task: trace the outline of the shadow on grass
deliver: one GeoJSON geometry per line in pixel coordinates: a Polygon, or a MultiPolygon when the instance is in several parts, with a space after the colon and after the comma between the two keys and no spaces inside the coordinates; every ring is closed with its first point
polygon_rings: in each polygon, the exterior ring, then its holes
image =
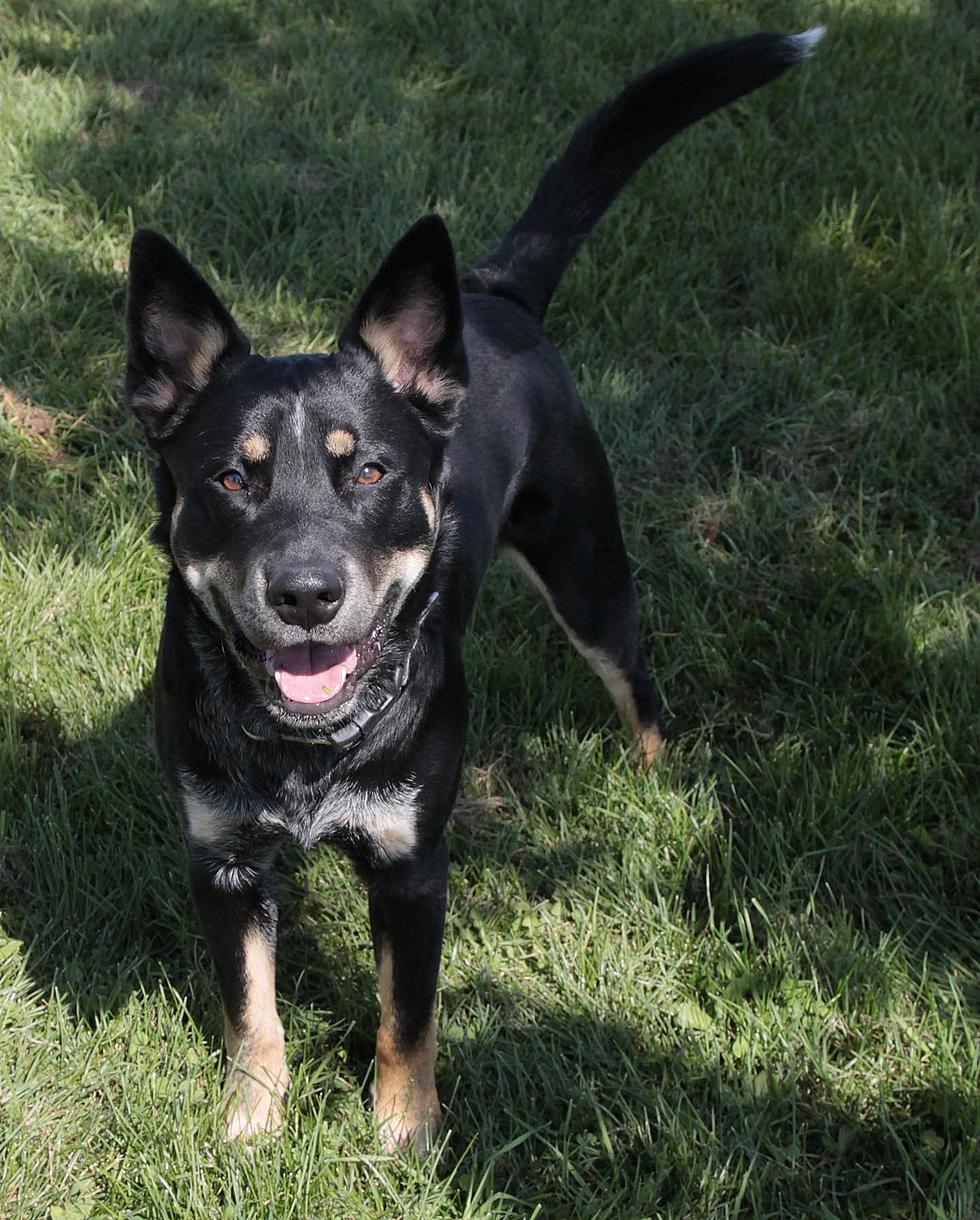
{"type": "MultiPolygon", "coordinates": [[[[670,1014],[655,1014],[649,1023],[616,1022],[509,991],[488,979],[446,992],[442,1010],[487,1014],[478,1033],[449,1028],[438,1061],[453,1134],[447,1163],[464,1167],[458,1190],[481,1179],[531,1205],[574,1196],[576,1216],[647,1215],[678,1205],[697,1179],[744,1177],[744,1206],[779,1204],[785,1214],[917,1215],[967,1189],[978,1104],[962,1081],[940,1078],[880,1105],[841,1101],[808,1063],[790,1071],[747,1057],[714,1056],[670,1014]]],[[[54,708],[18,723],[18,788],[27,796],[5,844],[1,876],[8,930],[29,946],[31,975],[39,989],[68,997],[85,1023],[119,1010],[133,991],[151,991],[165,979],[184,999],[193,1021],[219,1046],[220,1019],[212,977],[189,902],[176,815],[160,789],[149,739],[149,701],[146,697],[121,710],[112,724],[70,742],[60,735],[54,708]]],[[[742,787],[728,775],[723,820],[678,882],[690,921],[741,938],[736,912],[761,893],[772,922],[793,920],[814,892],[814,876],[826,882],[828,942],[808,945],[807,964],[826,995],[860,988],[879,995],[866,1008],[888,1007],[887,980],[877,976],[872,945],[883,932],[903,949],[911,976],[976,975],[976,941],[964,918],[974,888],[967,870],[936,869],[927,843],[890,853],[887,838],[901,823],[889,785],[866,778],[852,788],[862,807],[859,823],[877,836],[820,845],[824,858],[793,874],[795,818],[759,820],[760,804],[779,809],[785,792],[742,787]],[[832,928],[843,914],[852,934],[835,944],[832,928]]],[[[306,865],[297,852],[285,852],[281,886],[280,993],[294,1006],[322,1011],[340,1028],[350,1073],[364,1080],[372,1057],[376,1009],[367,930],[318,894],[319,921],[312,927],[306,865]]],[[[471,810],[451,833],[454,859],[512,873],[532,908],[556,893],[579,904],[593,900],[596,873],[616,876],[621,844],[595,835],[550,847],[512,835],[486,834],[471,810]]],[[[780,972],[766,967],[766,929],[760,925],[753,936],[760,969],[747,1005],[781,985],[780,972]]],[[[518,774],[522,735],[514,729],[499,744],[518,774]]],[[[962,839],[936,846],[944,861],[970,849],[966,824],[962,839]]],[[[305,1038],[303,1055],[335,1054],[337,1043],[305,1038]]],[[[475,911],[457,883],[453,900],[464,923],[475,911]]],[[[945,782],[940,770],[920,777],[922,791],[945,782]]],[[[522,701],[527,692],[504,686],[503,701],[522,701]]],[[[787,791],[799,791],[805,776],[786,776],[787,791]]],[[[712,1190],[707,1186],[688,1201],[704,1205],[712,1190]]],[[[563,760],[547,756],[542,763],[559,773],[563,760]]]]}
{"type": "MultiPolygon", "coordinates": [[[[939,1079],[881,1105],[839,1101],[831,1084],[804,1062],[789,1072],[757,1059],[716,1057],[670,1013],[656,1013],[643,1025],[604,1019],[501,987],[489,977],[443,995],[443,1017],[466,1011],[479,1026],[475,1033],[451,1025],[443,1039],[438,1071],[453,1133],[444,1170],[460,1165],[459,1196],[479,1182],[546,1209],[573,1198],[575,1216],[650,1215],[720,1202],[741,1176],[745,1208],[779,1205],[782,1214],[913,1216],[965,1189],[978,1104],[961,1080],[939,1079]]],[[[104,732],[66,743],[41,716],[18,726],[23,752],[34,760],[24,777],[30,797],[4,848],[2,887],[9,896],[7,928],[28,943],[33,982],[73,1002],[81,1020],[92,1023],[122,1007],[132,991],[151,991],[165,980],[185,999],[190,1016],[216,1046],[220,1044],[220,1018],[212,975],[190,908],[175,814],[159,793],[148,743],[148,705],[143,700],[127,709],[104,732]]],[[[376,1007],[367,932],[339,910],[310,927],[305,867],[297,853],[287,851],[281,881],[280,993],[295,1007],[317,1009],[349,1032],[342,1038],[351,1077],[364,1079],[373,1053],[376,1007]]],[[[564,845],[553,851],[531,846],[504,860],[487,859],[485,838],[474,849],[492,867],[515,867],[533,905],[556,874],[575,902],[589,902],[591,894],[570,884],[586,853],[617,868],[614,844],[564,845]]],[[[810,955],[830,991],[855,977],[854,959],[830,953],[825,961],[810,955]]],[[[334,1057],[338,1044],[305,1037],[302,1055],[334,1057]]],[[[453,834],[454,856],[469,854],[465,825],[453,834]]],[[[710,919],[724,923],[724,895],[715,890],[710,919]]],[[[454,903],[468,919],[468,898],[455,886],[454,903]]],[[[873,883],[862,873],[863,899],[874,903],[873,883]]],[[[690,917],[704,918],[705,900],[694,897],[690,917]]]]}
{"type": "Polygon", "coordinates": [[[486,982],[469,993],[449,994],[444,1004],[496,1013],[491,1034],[452,1039],[444,1046],[441,1076],[458,1082],[449,1120],[456,1133],[451,1149],[471,1158],[470,1177],[488,1173],[491,1185],[516,1193],[522,1204],[577,1216],[702,1215],[731,1204],[730,1183],[741,1181],[742,1214],[834,1216],[913,1216],[940,1206],[969,1178],[971,1142],[978,1116],[978,1101],[956,1080],[910,1091],[890,1105],[865,1111],[834,1096],[834,1088],[805,1069],[780,1071],[759,1060],[729,1061],[707,1053],[699,1039],[664,1016],[641,1034],[631,1025],[557,1008],[486,982]],[[907,1181],[910,1160],[921,1168],[914,1182],[907,1181]]]}
{"type": "MultiPolygon", "coordinates": [[[[936,572],[910,558],[876,566],[845,546],[811,543],[803,528],[792,553],[764,556],[780,572],[760,598],[760,580],[751,551],[741,556],[744,565],[705,582],[702,597],[715,603],[706,638],[726,639],[717,622],[738,624],[738,639],[722,651],[716,675],[703,673],[717,659],[684,640],[695,684],[713,699],[706,707],[691,706],[682,680],[670,685],[680,713],[669,727],[681,758],[667,773],[681,791],[715,791],[719,815],[707,833],[684,828],[673,865],[650,862],[651,896],[666,890],[680,896],[693,927],[711,922],[739,940],[738,918],[756,898],[780,917],[817,909],[831,922],[842,916],[869,947],[884,936],[902,947],[909,979],[956,977],[973,1012],[980,1012],[980,878],[971,862],[980,859],[980,819],[975,791],[980,772],[976,735],[980,714],[980,654],[969,632],[949,631],[962,642],[925,638],[919,614],[924,598],[960,586],[956,571],[936,572]]],[[[622,842],[614,832],[604,836],[584,810],[580,837],[574,775],[581,746],[574,728],[565,743],[525,746],[543,720],[584,727],[606,719],[612,762],[622,741],[601,689],[531,598],[507,583],[481,605],[482,627],[497,638],[493,671],[480,674],[487,688],[472,701],[493,703],[480,732],[495,752],[473,768],[486,782],[488,800],[454,823],[452,848],[458,861],[481,856],[513,875],[523,896],[533,904],[563,891],[587,900],[590,886],[622,866],[622,842]],[[528,839],[524,827],[494,813],[494,805],[529,787],[560,813],[549,847],[528,839]]],[[[672,642],[656,641],[654,671],[670,667],[672,642]]],[[[827,991],[836,991],[834,971],[828,968],[827,991]]],[[[760,921],[755,930],[760,947],[767,935],[760,921]]]]}

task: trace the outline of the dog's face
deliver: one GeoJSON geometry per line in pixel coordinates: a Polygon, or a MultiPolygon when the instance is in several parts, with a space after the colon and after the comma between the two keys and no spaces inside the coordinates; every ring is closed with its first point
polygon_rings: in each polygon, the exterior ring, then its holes
{"type": "Polygon", "coordinates": [[[432,216],[418,223],[394,249],[359,304],[335,354],[269,358],[250,355],[248,341],[205,282],[165,239],[144,231],[135,237],[129,278],[127,396],[161,458],[172,493],[169,539],[173,559],[187,586],[224,634],[228,654],[235,656],[276,718],[291,724],[325,724],[348,715],[370,686],[369,674],[383,651],[391,625],[431,559],[439,524],[441,463],[467,381],[452,247],[442,222],[432,216]]]}

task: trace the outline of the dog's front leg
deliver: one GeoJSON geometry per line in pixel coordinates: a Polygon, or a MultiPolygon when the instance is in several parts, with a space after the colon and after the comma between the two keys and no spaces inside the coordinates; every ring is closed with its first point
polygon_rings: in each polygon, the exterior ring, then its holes
{"type": "Polygon", "coordinates": [[[210,851],[202,851],[192,840],[190,856],[191,886],[201,922],[216,967],[224,1012],[225,1044],[230,1068],[223,1107],[228,1139],[278,1131],[282,1123],[281,1100],[288,1086],[283,1027],[275,1004],[275,947],[277,911],[274,894],[271,856],[254,863],[220,860],[210,851]]]}
{"type": "Polygon", "coordinates": [[[425,1156],[442,1121],[434,1076],[436,1045],[435,999],[446,911],[448,854],[441,836],[410,861],[369,874],[369,906],[382,1013],[377,1038],[374,1101],[381,1140],[387,1152],[413,1147],[425,1156]]]}

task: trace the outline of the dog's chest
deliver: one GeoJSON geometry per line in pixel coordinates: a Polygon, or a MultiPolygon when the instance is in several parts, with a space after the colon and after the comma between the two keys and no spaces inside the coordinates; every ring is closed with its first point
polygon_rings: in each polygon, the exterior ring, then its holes
{"type": "Polygon", "coordinates": [[[287,786],[271,797],[251,792],[219,793],[212,787],[203,790],[188,776],[182,787],[182,799],[189,837],[215,850],[247,851],[251,841],[288,835],[306,849],[327,841],[381,866],[409,856],[416,844],[419,788],[407,781],[377,787],[360,785],[342,779],[321,792],[299,792],[287,786]]]}
{"type": "Polygon", "coordinates": [[[267,812],[265,818],[307,848],[323,841],[331,841],[366,850],[381,863],[393,862],[410,854],[415,846],[419,788],[407,783],[395,784],[380,788],[364,788],[345,782],[334,784],[322,799],[310,807],[295,809],[278,815],[273,811],[267,812]]]}

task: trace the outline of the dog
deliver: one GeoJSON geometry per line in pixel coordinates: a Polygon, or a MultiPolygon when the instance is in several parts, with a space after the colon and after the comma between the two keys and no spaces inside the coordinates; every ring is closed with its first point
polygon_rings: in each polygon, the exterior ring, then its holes
{"type": "Polygon", "coordinates": [[[223,1005],[229,1070],[223,1113],[229,1139],[279,1130],[289,1077],[275,995],[275,853],[284,836],[308,848],[325,841],[349,855],[366,884],[381,1006],[373,1097],[383,1147],[427,1152],[441,1121],[435,1078],[435,1003],[447,897],[447,853],[443,836],[459,781],[468,713],[461,643],[485,571],[498,546],[508,548],[608,690],[631,730],[643,764],[653,763],[663,743],[662,715],[639,638],[637,594],[623,543],[610,468],[568,371],[543,331],[542,320],[564,270],[587,235],[648,155],[689,124],[769,82],[811,54],[823,30],[795,35],[762,34],[706,47],[648,71],[577,129],[563,155],[547,170],[525,212],[487,260],[459,277],[447,228],[436,214],[421,219],[398,241],[356,305],[334,353],[274,357],[252,355],[249,340],[203,278],[163,236],[140,228],[132,242],[127,310],[126,396],[157,456],[158,539],[172,561],[153,693],[158,754],[183,816],[193,897],[216,970],[223,1005]]]}

